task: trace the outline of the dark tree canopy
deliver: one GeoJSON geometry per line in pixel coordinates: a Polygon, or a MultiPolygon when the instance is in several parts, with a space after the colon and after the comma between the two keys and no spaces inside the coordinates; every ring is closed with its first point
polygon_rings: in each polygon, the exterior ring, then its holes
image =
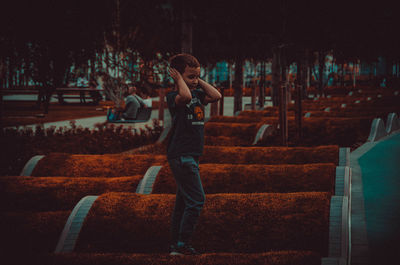
{"type": "MultiPolygon", "coordinates": [[[[369,60],[381,55],[399,58],[398,48],[400,44],[398,30],[400,24],[393,4],[387,4],[383,1],[371,3],[367,1],[333,1],[329,2],[317,0],[303,1],[275,0],[271,1],[257,0],[238,1],[234,0],[189,1],[193,6],[193,53],[206,61],[242,57],[265,58],[271,56],[271,49],[280,45],[287,45],[295,50],[309,49],[318,51],[335,49],[338,55],[345,57],[352,56],[369,60]]],[[[49,50],[44,52],[55,53],[60,57],[73,53],[75,60],[84,59],[103,46],[105,35],[111,41],[117,41],[115,30],[117,0],[37,0],[2,1],[0,12],[0,21],[1,57],[7,56],[16,49],[22,51],[26,48],[26,42],[36,43],[49,50]]],[[[178,52],[180,47],[181,0],[120,0],[119,41],[121,46],[130,47],[141,52],[147,58],[152,57],[157,52],[178,52]]]]}

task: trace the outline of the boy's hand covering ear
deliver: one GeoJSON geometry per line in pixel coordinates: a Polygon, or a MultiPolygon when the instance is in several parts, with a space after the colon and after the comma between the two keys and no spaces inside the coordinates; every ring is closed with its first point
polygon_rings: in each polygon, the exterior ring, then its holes
{"type": "Polygon", "coordinates": [[[180,78],[182,78],[181,74],[175,69],[170,67],[168,70],[169,73],[172,78],[175,82],[176,84],[180,78]]]}

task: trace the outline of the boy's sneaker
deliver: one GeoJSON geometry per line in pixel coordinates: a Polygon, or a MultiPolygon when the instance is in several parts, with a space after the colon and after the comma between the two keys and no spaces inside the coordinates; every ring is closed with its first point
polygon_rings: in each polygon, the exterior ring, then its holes
{"type": "Polygon", "coordinates": [[[186,244],[180,247],[179,247],[176,245],[171,245],[170,248],[170,255],[174,256],[175,255],[201,255],[191,246],[186,244]]]}

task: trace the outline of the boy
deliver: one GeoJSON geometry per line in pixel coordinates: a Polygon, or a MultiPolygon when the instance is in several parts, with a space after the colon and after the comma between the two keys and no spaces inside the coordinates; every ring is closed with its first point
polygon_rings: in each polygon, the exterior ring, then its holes
{"type": "Polygon", "coordinates": [[[174,81],[176,90],[167,94],[167,102],[172,120],[172,133],[167,150],[167,156],[169,164],[177,185],[177,189],[175,205],[172,217],[171,233],[172,235],[172,244],[170,248],[170,255],[195,255],[200,254],[189,244],[206,197],[205,196],[199,173],[199,156],[202,155],[204,142],[204,109],[203,105],[217,101],[222,97],[217,89],[199,78],[200,74],[200,65],[197,59],[191,55],[187,54],[179,54],[171,57],[169,73],[174,81]],[[198,85],[201,89],[197,89],[198,85]]]}

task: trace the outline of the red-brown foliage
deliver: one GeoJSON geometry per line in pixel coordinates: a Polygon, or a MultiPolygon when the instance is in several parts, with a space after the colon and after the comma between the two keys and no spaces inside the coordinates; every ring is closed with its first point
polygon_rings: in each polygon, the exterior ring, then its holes
{"type": "MultiPolygon", "coordinates": [[[[330,145],[338,145],[342,147],[355,147],[367,140],[372,122],[373,118],[334,118],[313,117],[309,118],[303,118],[303,136],[300,140],[296,139],[296,127],[294,123],[289,122],[289,146],[307,146],[330,145]]],[[[281,139],[277,131],[274,135],[265,138],[256,145],[263,146],[273,146],[280,145],[281,139]]]]}
{"type": "MultiPolygon", "coordinates": [[[[285,192],[296,192],[317,191],[334,192],[335,170],[336,166],[333,164],[317,164],[295,165],[243,165],[221,164],[202,164],[200,167],[200,173],[204,190],[206,194],[223,193],[251,193],[274,192],[284,193],[285,192]]],[[[175,181],[169,166],[165,165],[159,173],[153,187],[153,193],[165,193],[176,194],[176,186],[175,181]]]]}
{"type": "Polygon", "coordinates": [[[210,123],[206,123],[205,126],[205,135],[208,136],[225,136],[242,137],[248,139],[254,139],[255,136],[258,130],[261,126],[263,124],[257,123],[242,123],[238,124],[234,123],[230,124],[231,123],[223,123],[214,122],[210,123]]]}
{"type": "Polygon", "coordinates": [[[153,123],[153,128],[147,127],[147,130],[132,131],[131,128],[127,128],[106,124],[98,124],[96,129],[82,128],[71,121],[71,128],[67,128],[61,127],[56,130],[54,126],[44,130],[42,126],[37,126],[35,131],[29,128],[21,130],[11,129],[0,130],[0,155],[2,158],[0,161],[0,175],[14,176],[20,173],[25,163],[33,156],[38,154],[45,155],[55,152],[60,152],[72,154],[93,154],[118,153],[148,144],[154,143],[159,136],[162,128],[155,119],[153,123]]]}
{"type": "Polygon", "coordinates": [[[200,159],[200,163],[210,163],[233,164],[295,164],[318,163],[331,163],[338,164],[339,154],[339,147],[335,145],[330,146],[304,147],[232,147],[210,146],[205,146],[203,155],[200,159]]]}
{"type": "Polygon", "coordinates": [[[269,252],[252,254],[240,253],[209,253],[198,256],[171,256],[167,254],[136,254],[128,253],[124,254],[106,253],[84,253],[62,254],[48,256],[41,264],[45,265],[47,264],[68,265],[72,264],[77,265],[109,265],[113,264],[124,265],[142,265],[146,264],[159,265],[179,265],[183,264],[188,265],[220,265],[222,264],[237,265],[320,265],[321,256],[317,253],[308,251],[281,251],[273,252],[269,252]]]}
{"type": "Polygon", "coordinates": [[[99,195],[103,193],[114,191],[115,192],[135,192],[138,184],[143,175],[136,175],[138,176],[113,178],[81,178],[59,177],[0,177],[0,211],[48,211],[71,210],[84,196],[91,195],[99,195]]]}
{"type": "MultiPolygon", "coordinates": [[[[308,250],[315,251],[323,256],[327,255],[328,231],[328,223],[330,207],[330,193],[308,192],[302,193],[222,194],[206,195],[206,201],[194,236],[193,245],[202,252],[229,252],[256,253],[279,250],[308,250]]],[[[94,203],[86,219],[77,244],[77,252],[125,252],[148,253],[166,252],[170,242],[169,231],[171,215],[176,195],[144,195],[124,193],[110,193],[101,195],[94,203]]]]}
{"type": "Polygon", "coordinates": [[[61,233],[71,211],[55,211],[53,212],[0,212],[0,243],[1,249],[0,253],[6,253],[11,256],[27,255],[41,253],[49,253],[54,251],[61,233]]]}
{"type": "Polygon", "coordinates": [[[33,176],[38,176],[42,177],[53,176],[82,177],[114,177],[140,175],[144,174],[151,165],[161,165],[166,162],[166,157],[161,155],[122,155],[118,154],[100,155],[79,155],[57,154],[50,154],[39,161],[39,162],[32,173],[33,176]]]}

